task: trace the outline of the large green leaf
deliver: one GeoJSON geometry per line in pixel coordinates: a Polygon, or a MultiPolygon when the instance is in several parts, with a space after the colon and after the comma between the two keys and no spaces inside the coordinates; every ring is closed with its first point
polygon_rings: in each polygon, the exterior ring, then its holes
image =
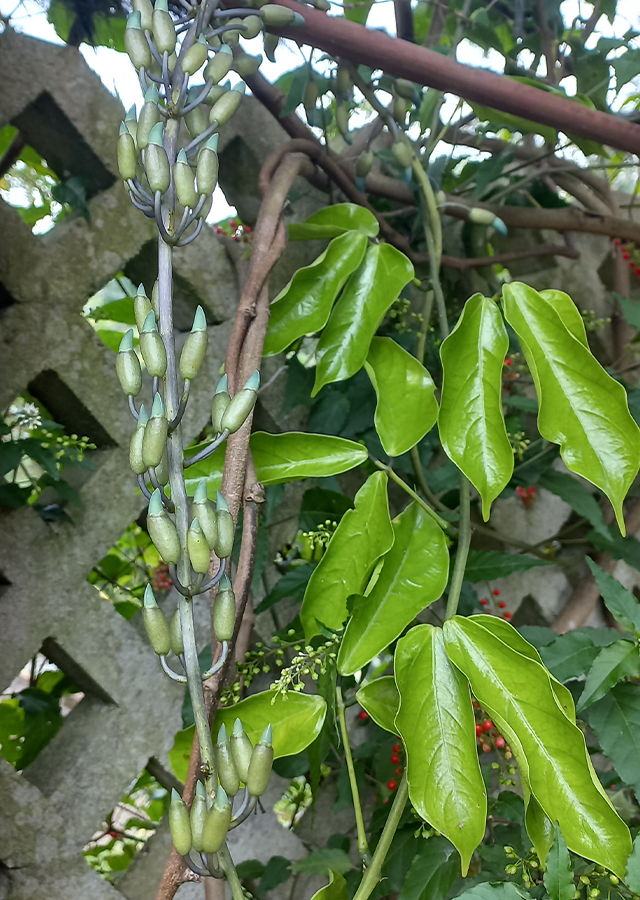
{"type": "Polygon", "coordinates": [[[477,756],[474,716],[467,679],[450,661],[445,650],[442,630],[430,625],[418,625],[398,642],[395,657],[395,677],[400,696],[400,707],[396,717],[396,726],[403,739],[407,755],[407,773],[410,800],[418,813],[454,844],[461,857],[462,873],[466,874],[471,856],[484,836],[487,809],[486,792],[477,756]]]}
{"type": "Polygon", "coordinates": [[[383,676],[366,683],[356,692],[356,699],[378,726],[394,734],[398,734],[395,724],[395,718],[399,705],[399,693],[393,676],[383,676]]]}
{"type": "Polygon", "coordinates": [[[581,342],[587,350],[589,347],[584,320],[576,305],[567,293],[557,290],[552,289],[540,291],[540,295],[552,305],[562,320],[565,326],[577,340],[581,342]]]}
{"type": "Polygon", "coordinates": [[[607,374],[590,352],[567,327],[554,304],[527,285],[514,283],[503,287],[505,316],[518,335],[535,383],[540,406],[538,425],[540,434],[549,441],[559,444],[562,457],[568,468],[586,478],[607,494],[614,508],[620,529],[624,533],[622,502],[637,473],[640,462],[640,430],[630,415],[625,389],[607,374]]]}
{"type": "MultiPolygon", "coordinates": [[[[312,477],[323,477],[347,471],[363,463],[367,458],[367,451],[363,445],[343,438],[325,435],[291,432],[276,434],[257,432],[251,435],[250,442],[258,480],[265,485],[279,484],[284,482],[312,477]]],[[[208,458],[187,468],[185,478],[188,494],[192,496],[201,480],[206,480],[208,497],[214,500],[221,484],[225,452],[223,444],[208,458]]],[[[191,448],[194,454],[207,444],[191,448]]]]}
{"type": "MultiPolygon", "coordinates": [[[[271,724],[273,728],[274,759],[295,755],[308,747],[321,731],[326,713],[326,702],[321,696],[292,692],[283,695],[271,690],[255,694],[232,706],[218,710],[211,730],[215,738],[223,722],[230,735],[236,718],[240,719],[246,732],[253,744],[257,743],[267,726],[271,724]]],[[[168,754],[171,767],[179,780],[186,780],[189,759],[195,727],[192,726],[177,733],[172,748],[168,754]]]]}
{"type": "Polygon", "coordinates": [[[544,664],[557,679],[562,682],[585,675],[602,648],[620,640],[620,633],[612,629],[598,629],[586,627],[565,633],[556,637],[554,641],[540,648],[540,654],[544,664]]]}
{"type": "Polygon", "coordinates": [[[276,355],[286,349],[295,339],[322,329],[327,322],[333,305],[348,278],[359,267],[367,246],[366,236],[356,232],[349,232],[333,239],[325,250],[311,265],[298,269],[290,281],[275,299],[270,308],[270,317],[263,352],[264,356],[276,355]]]}
{"type": "Polygon", "coordinates": [[[598,739],[603,752],[612,762],[621,779],[626,783],[634,787],[636,794],[640,794],[640,767],[638,763],[640,756],[640,692],[637,685],[629,683],[618,684],[601,699],[587,710],[585,716],[598,739]]]}
{"type": "Polygon", "coordinates": [[[573,874],[569,852],[560,828],[557,824],[554,829],[554,839],[546,860],[546,870],[544,874],[544,881],[550,900],[574,900],[575,887],[573,879],[573,874]]]}
{"type": "Polygon", "coordinates": [[[555,146],[557,142],[557,133],[555,129],[515,115],[494,109],[475,103],[469,103],[476,117],[483,122],[490,122],[507,128],[512,131],[519,131],[523,133],[536,133],[542,135],[547,142],[555,146]]]}
{"type": "Polygon", "coordinates": [[[476,293],[467,302],[455,328],[441,346],[443,383],[438,423],[443,449],[474,486],[481,496],[484,521],[489,518],[491,504],[508,483],[514,468],[513,451],[506,432],[501,398],[503,366],[510,342],[497,303],[476,293]]]}
{"type": "Polygon", "coordinates": [[[316,891],[311,900],[348,900],[348,896],[347,883],[342,874],[331,869],[329,873],[330,881],[328,885],[316,891]]]}
{"type": "Polygon", "coordinates": [[[403,349],[400,345],[390,338],[374,337],[371,343],[365,366],[377,395],[377,401],[374,422],[383,447],[388,456],[393,457],[403,454],[420,441],[435,423],[438,415],[438,404],[434,397],[435,385],[430,375],[417,359],[403,349]]]}
{"type": "Polygon", "coordinates": [[[635,893],[640,893],[640,835],[636,835],[634,840],[632,853],[630,855],[627,864],[627,868],[625,881],[629,888],[635,893]]]}
{"type": "Polygon", "coordinates": [[[317,212],[301,223],[293,223],[288,226],[289,238],[294,240],[332,238],[348,232],[357,232],[367,237],[375,237],[379,230],[379,224],[373,213],[358,204],[350,203],[341,203],[325,207],[317,212]]]}
{"type": "Polygon", "coordinates": [[[588,557],[587,562],[595,579],[605,604],[611,613],[621,626],[636,635],[640,635],[640,605],[635,596],[610,574],[605,571],[588,557]]]}
{"type": "Polygon", "coordinates": [[[534,567],[550,565],[549,562],[520,554],[511,554],[498,551],[469,551],[465,571],[465,580],[472,582],[487,581],[505,577],[516,572],[526,571],[534,567]]]}
{"type": "Polygon", "coordinates": [[[347,511],[340,522],[323,556],[311,577],[304,597],[300,615],[307,639],[320,632],[318,622],[332,629],[341,628],[347,616],[347,600],[350,595],[361,593],[376,561],[390,549],[393,543],[394,535],[389,515],[387,492],[387,477],[383,472],[377,472],[368,479],[355,496],[355,509],[347,511]]]}
{"type": "Polygon", "coordinates": [[[474,694],[498,725],[518,737],[519,747],[515,758],[523,758],[531,791],[549,819],[559,823],[568,846],[571,850],[608,867],[617,874],[623,875],[627,857],[631,846],[628,829],[612,807],[592,767],[582,733],[561,708],[551,684],[549,673],[536,661],[523,655],[479,623],[475,617],[466,618],[456,617],[445,623],[444,630],[447,653],[453,662],[467,676],[474,694]]]}
{"type": "Polygon", "coordinates": [[[133,305],[133,298],[129,297],[122,298],[111,301],[101,306],[96,307],[88,312],[87,316],[97,321],[108,320],[134,326],[136,322],[133,305]]]}
{"type": "Polygon", "coordinates": [[[370,344],[383,317],[414,274],[413,266],[407,257],[389,244],[379,243],[368,247],[363,262],[349,280],[331,315],[318,343],[316,354],[317,364],[316,379],[312,395],[316,395],[323,385],[349,378],[362,368],[366,360],[370,344]]]}
{"type": "Polygon", "coordinates": [[[447,583],[449,567],[449,556],[445,534],[415,501],[392,523],[395,536],[393,546],[385,556],[377,581],[368,596],[358,598],[346,629],[338,656],[338,670],[343,674],[352,674],[362,668],[399,636],[420,611],[441,597],[447,583]]]}
{"type": "Polygon", "coordinates": [[[637,645],[632,641],[620,640],[602,649],[594,661],[587,676],[583,691],[578,702],[577,708],[578,712],[602,698],[612,687],[625,677],[637,677],[640,667],[640,657],[637,645]]]}
{"type": "Polygon", "coordinates": [[[454,848],[450,842],[441,836],[433,836],[427,840],[421,842],[418,853],[412,862],[397,900],[439,900],[448,894],[458,873],[458,866],[454,848]]]}

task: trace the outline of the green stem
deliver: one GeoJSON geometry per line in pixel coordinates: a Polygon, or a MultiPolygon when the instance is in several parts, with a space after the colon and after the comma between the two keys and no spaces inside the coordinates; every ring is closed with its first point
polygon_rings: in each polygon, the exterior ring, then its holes
{"type": "Polygon", "coordinates": [[[438,509],[442,512],[452,512],[449,508],[436,497],[431,490],[426,480],[421,460],[419,454],[418,445],[415,445],[410,451],[410,457],[416,478],[420,489],[430,504],[438,509]]]}
{"type": "Polygon", "coordinates": [[[455,534],[455,529],[450,523],[443,519],[389,466],[376,459],[375,457],[370,456],[371,460],[376,467],[387,474],[389,478],[393,481],[418,503],[421,507],[442,529],[450,534],[455,534]]]}
{"type": "Polygon", "coordinates": [[[434,296],[434,292],[430,290],[425,292],[425,297],[422,316],[422,321],[417,340],[416,351],[416,357],[422,365],[424,361],[426,337],[428,330],[431,317],[434,296]]]}
{"type": "Polygon", "coordinates": [[[225,840],[217,852],[218,858],[221,866],[225,874],[226,879],[230,886],[233,900],[246,900],[243,889],[229,850],[225,840]]]}
{"type": "Polygon", "coordinates": [[[366,900],[372,893],[379,882],[383,865],[405,807],[408,796],[408,786],[405,774],[399,786],[389,815],[378,843],[374,852],[371,864],[365,872],[362,880],[352,900],[366,900]]]}
{"type": "Polygon", "coordinates": [[[349,738],[345,712],[345,706],[340,685],[336,687],[336,695],[338,719],[344,748],[355,814],[358,842],[358,852],[365,866],[369,861],[370,856],[359,793],[349,738]]]}
{"type": "Polygon", "coordinates": [[[446,611],[446,619],[452,618],[456,614],[468,555],[471,538],[470,511],[470,487],[469,482],[465,476],[461,474],[460,479],[460,515],[458,535],[458,543],[453,573],[450,585],[446,611]]]}

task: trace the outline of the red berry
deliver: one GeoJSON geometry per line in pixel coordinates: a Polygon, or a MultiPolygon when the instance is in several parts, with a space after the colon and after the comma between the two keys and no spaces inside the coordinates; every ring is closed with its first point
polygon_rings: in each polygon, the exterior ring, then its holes
{"type": "Polygon", "coordinates": [[[115,839],[119,838],[119,833],[115,831],[111,830],[113,831],[109,831],[108,833],[111,838],[115,839]]]}
{"type": "Polygon", "coordinates": [[[628,251],[624,250],[622,252],[622,258],[626,261],[630,259],[630,254],[628,251]]]}
{"type": "Polygon", "coordinates": [[[506,607],[506,603],[503,601],[499,601],[500,602],[498,604],[499,608],[503,609],[506,607]]]}
{"type": "Polygon", "coordinates": [[[383,800],[383,804],[387,804],[388,802],[388,798],[384,798],[383,800]]]}
{"type": "Polygon", "coordinates": [[[395,772],[396,776],[401,777],[403,773],[403,769],[400,765],[399,767],[396,767],[395,772]]]}
{"type": "Polygon", "coordinates": [[[504,619],[509,620],[512,618],[512,613],[508,611],[507,610],[504,614],[504,619]]]}
{"type": "Polygon", "coordinates": [[[484,753],[488,753],[491,752],[491,748],[489,744],[485,743],[483,743],[482,746],[482,750],[484,753]]]}
{"type": "Polygon", "coordinates": [[[392,749],[394,753],[400,753],[401,751],[401,746],[398,744],[394,744],[392,749]]]}
{"type": "Polygon", "coordinates": [[[621,244],[621,240],[618,238],[614,238],[613,241],[614,246],[620,246],[621,244]]]}
{"type": "Polygon", "coordinates": [[[366,721],[369,719],[369,715],[365,710],[361,710],[358,715],[358,718],[362,721],[366,721]]]}
{"type": "Polygon", "coordinates": [[[237,229],[238,225],[237,221],[235,219],[231,219],[229,222],[229,226],[230,228],[237,229]]]}
{"type": "Polygon", "coordinates": [[[505,358],[504,363],[505,366],[510,367],[512,364],[512,360],[509,358],[505,358]]]}
{"type": "Polygon", "coordinates": [[[397,754],[393,754],[390,756],[390,760],[392,764],[397,765],[400,761],[399,757],[397,754]]]}
{"type": "Polygon", "coordinates": [[[492,592],[493,596],[497,597],[501,594],[500,590],[496,589],[495,588],[492,592]]]}
{"type": "Polygon", "coordinates": [[[489,720],[485,720],[482,724],[483,729],[488,732],[492,730],[494,727],[493,723],[489,720]]]}
{"type": "Polygon", "coordinates": [[[501,735],[496,738],[495,743],[496,747],[500,749],[504,748],[505,744],[506,743],[504,738],[501,735]]]}
{"type": "Polygon", "coordinates": [[[484,598],[480,600],[480,604],[484,606],[487,606],[489,601],[485,598],[484,598]]]}
{"type": "Polygon", "coordinates": [[[396,780],[392,779],[387,782],[387,788],[391,791],[392,791],[396,790],[397,786],[396,780]]]}
{"type": "Polygon", "coordinates": [[[475,729],[476,735],[479,737],[483,735],[483,729],[482,725],[478,724],[476,724],[475,729]]]}
{"type": "Polygon", "coordinates": [[[243,227],[244,231],[248,234],[250,234],[253,232],[253,228],[252,227],[248,225],[244,225],[243,227]]]}

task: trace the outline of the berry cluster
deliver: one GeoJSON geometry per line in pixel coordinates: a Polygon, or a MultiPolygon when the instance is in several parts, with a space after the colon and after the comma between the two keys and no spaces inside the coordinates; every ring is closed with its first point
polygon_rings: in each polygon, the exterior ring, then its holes
{"type": "Polygon", "coordinates": [[[524,857],[519,857],[513,847],[505,846],[504,849],[506,856],[513,862],[505,867],[505,872],[509,875],[515,875],[521,868],[523,885],[527,888],[532,887],[536,881],[540,879],[540,863],[538,858],[533,849],[524,857]]]}
{"type": "Polygon", "coordinates": [[[615,248],[620,248],[622,259],[627,262],[631,271],[635,273],[640,280],[640,255],[636,250],[635,245],[631,242],[623,243],[619,238],[615,238],[612,242],[615,248]]]}
{"type": "MultiPolygon", "coordinates": [[[[271,689],[284,695],[290,690],[298,692],[304,690],[304,678],[309,677],[316,682],[320,675],[327,673],[327,659],[337,659],[337,645],[341,635],[337,634],[334,638],[328,640],[316,648],[310,645],[295,644],[292,648],[296,654],[288,667],[282,669],[278,680],[271,684],[271,689]]],[[[276,663],[284,658],[276,652],[276,663]]],[[[279,646],[281,655],[283,650],[282,642],[279,646]]]]}
{"type": "Polygon", "coordinates": [[[160,563],[153,571],[151,581],[152,589],[156,592],[168,593],[173,586],[173,582],[170,576],[168,564],[160,563]]]}
{"type": "Polygon", "coordinates": [[[531,506],[536,497],[537,489],[535,485],[532,485],[527,488],[520,486],[517,487],[515,491],[516,495],[521,499],[524,506],[531,506]]]}
{"type": "Polygon", "coordinates": [[[235,242],[250,243],[253,230],[251,226],[245,225],[233,218],[224,222],[218,223],[215,227],[216,234],[226,236],[235,242]]]}
{"type": "MultiPolygon", "coordinates": [[[[503,600],[499,600],[496,605],[501,612],[497,614],[506,620],[510,620],[512,617],[512,613],[506,609],[506,604],[503,600]]],[[[494,614],[491,609],[486,608],[489,606],[490,600],[486,598],[482,598],[479,602],[485,608],[485,612],[491,615],[494,614]]],[[[491,591],[492,598],[498,598],[501,592],[497,588],[491,591]]]]}
{"type": "Polygon", "coordinates": [[[395,767],[394,773],[396,778],[391,778],[387,783],[387,788],[391,791],[395,791],[397,788],[397,778],[401,778],[404,772],[404,768],[401,762],[401,757],[403,753],[403,749],[402,745],[397,743],[393,745],[392,752],[390,756],[390,761],[395,767]]]}
{"type": "Polygon", "coordinates": [[[508,432],[507,434],[515,457],[520,461],[522,460],[530,445],[531,441],[526,437],[526,433],[524,431],[520,431],[512,435],[508,432]]]}

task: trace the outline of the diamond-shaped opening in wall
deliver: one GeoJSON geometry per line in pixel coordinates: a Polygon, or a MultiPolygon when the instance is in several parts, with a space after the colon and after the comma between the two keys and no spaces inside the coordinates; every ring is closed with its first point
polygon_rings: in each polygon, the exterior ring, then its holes
{"type": "Polygon", "coordinates": [[[99,449],[112,443],[110,438],[54,372],[41,372],[29,385],[2,413],[0,420],[0,507],[11,509],[30,506],[46,521],[73,519],[73,508],[82,508],[80,489],[95,471],[101,456],[99,449]]]}
{"type": "MultiPolygon", "coordinates": [[[[145,853],[154,856],[154,845],[147,846],[148,842],[156,833],[168,809],[172,787],[182,792],[182,784],[152,757],[137,779],[133,781],[122,798],[98,826],[83,850],[84,857],[90,867],[108,881],[121,884],[127,896],[138,896],[150,889],[151,866],[145,866],[143,871],[126,871],[138,853],[145,848],[145,853]]],[[[159,883],[165,856],[170,842],[167,834],[167,840],[156,845],[158,853],[158,864],[153,867],[159,883]]]]}
{"type": "Polygon", "coordinates": [[[13,680],[0,694],[0,754],[19,771],[30,766],[63,726],[66,718],[84,697],[84,693],[76,682],[44,654],[41,650],[28,660],[13,680]]]}
{"type": "MultiPolygon", "coordinates": [[[[125,333],[132,327],[134,334],[134,347],[138,347],[138,332],[135,321],[133,300],[137,293],[137,285],[128,277],[123,272],[119,272],[86,301],[81,314],[93,328],[102,342],[116,353],[125,333]]],[[[141,364],[144,363],[139,353],[141,364]]]]}

